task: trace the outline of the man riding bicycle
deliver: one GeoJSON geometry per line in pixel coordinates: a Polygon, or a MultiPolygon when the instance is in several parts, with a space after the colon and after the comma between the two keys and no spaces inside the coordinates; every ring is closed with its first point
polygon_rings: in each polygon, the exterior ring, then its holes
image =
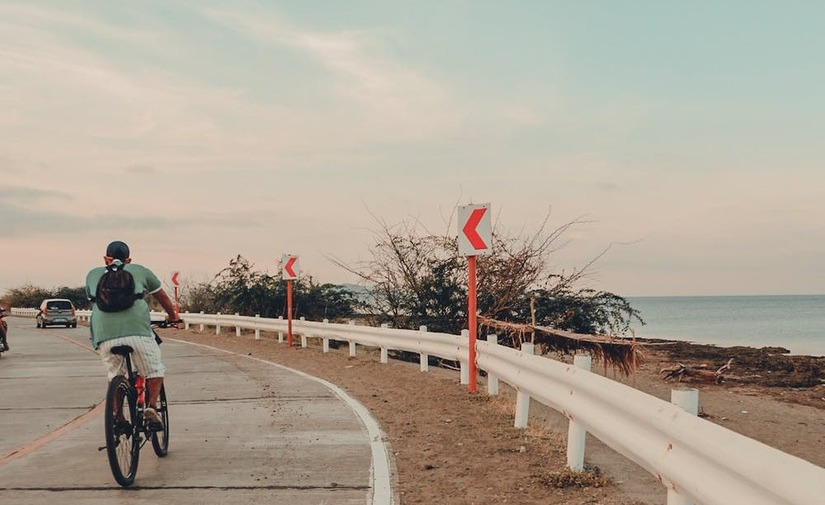
{"type": "Polygon", "coordinates": [[[132,263],[128,245],[121,241],[114,241],[108,245],[104,258],[105,265],[91,270],[86,276],[86,295],[93,303],[90,327],[90,341],[102,358],[110,379],[125,372],[125,357],[110,352],[111,348],[120,345],[129,345],[134,349],[132,360],[139,373],[145,377],[148,396],[148,403],[143,415],[151,429],[162,429],[163,423],[156,409],[165,371],[159,347],[151,327],[150,308],[144,297],[149,293],[159,302],[167,314],[167,321],[174,322],[180,320],[174,304],[162,288],[161,282],[153,272],[144,266],[132,263]]]}

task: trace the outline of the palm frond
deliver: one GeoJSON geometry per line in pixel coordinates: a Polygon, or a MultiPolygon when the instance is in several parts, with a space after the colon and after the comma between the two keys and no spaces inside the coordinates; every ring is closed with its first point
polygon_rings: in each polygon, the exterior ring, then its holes
{"type": "Polygon", "coordinates": [[[633,374],[638,368],[643,358],[643,344],[627,339],[605,335],[596,335],[580,334],[549,327],[501,321],[482,316],[478,317],[481,326],[503,333],[512,339],[512,347],[520,347],[521,342],[531,341],[535,344],[540,344],[545,352],[554,351],[568,354],[572,354],[578,351],[584,351],[588,353],[595,359],[602,362],[605,367],[609,366],[627,376],[633,374]]]}

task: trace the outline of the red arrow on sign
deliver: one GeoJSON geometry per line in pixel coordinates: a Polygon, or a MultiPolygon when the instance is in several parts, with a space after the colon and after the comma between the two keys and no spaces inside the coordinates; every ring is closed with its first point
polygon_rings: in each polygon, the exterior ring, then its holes
{"type": "Polygon", "coordinates": [[[295,257],[291,257],[287,262],[284,267],[284,269],[290,277],[297,277],[297,275],[292,268],[294,264],[297,260],[299,258],[295,257]]]}
{"type": "Polygon", "coordinates": [[[178,278],[179,272],[174,272],[171,279],[173,284],[173,285],[177,286],[179,285],[178,278]]]}
{"type": "Polygon", "coordinates": [[[487,210],[486,208],[478,208],[473,210],[470,216],[462,230],[472,246],[477,250],[487,249],[488,247],[482,238],[478,233],[476,229],[482,218],[487,210]]]}

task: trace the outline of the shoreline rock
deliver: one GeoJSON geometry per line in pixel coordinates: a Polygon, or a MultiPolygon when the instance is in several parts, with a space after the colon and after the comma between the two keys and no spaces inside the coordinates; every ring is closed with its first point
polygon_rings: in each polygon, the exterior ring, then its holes
{"type": "MultiPolygon", "coordinates": [[[[636,339],[645,346],[646,362],[658,362],[663,367],[681,364],[695,370],[716,371],[732,359],[730,367],[725,373],[722,385],[728,387],[753,387],[762,389],[765,394],[790,402],[825,408],[825,356],[794,355],[786,348],[771,346],[759,348],[744,346],[725,347],[714,345],[662,339],[636,339]]],[[[696,382],[692,377],[684,377],[682,382],[696,382]]]]}

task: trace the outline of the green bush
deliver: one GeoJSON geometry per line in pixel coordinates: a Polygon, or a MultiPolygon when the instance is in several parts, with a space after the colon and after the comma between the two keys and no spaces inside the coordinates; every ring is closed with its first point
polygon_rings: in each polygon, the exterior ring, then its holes
{"type": "MultiPolygon", "coordinates": [[[[287,317],[287,290],[285,281],[254,269],[254,265],[240,255],[230,260],[229,266],[220,271],[210,282],[196,284],[184,288],[181,310],[194,312],[217,313],[236,313],[249,316],[258,314],[267,318],[287,317]]],[[[304,317],[310,320],[320,320],[324,319],[337,320],[352,317],[356,311],[357,300],[354,294],[342,286],[316,283],[310,278],[293,281],[293,318],[304,317]]]]}
{"type": "Polygon", "coordinates": [[[90,304],[86,297],[85,287],[61,287],[49,289],[38,287],[29,284],[21,287],[10,289],[3,297],[3,303],[5,307],[26,308],[38,308],[43,300],[49,298],[63,298],[71,300],[75,307],[79,309],[88,309],[90,304]]]}

